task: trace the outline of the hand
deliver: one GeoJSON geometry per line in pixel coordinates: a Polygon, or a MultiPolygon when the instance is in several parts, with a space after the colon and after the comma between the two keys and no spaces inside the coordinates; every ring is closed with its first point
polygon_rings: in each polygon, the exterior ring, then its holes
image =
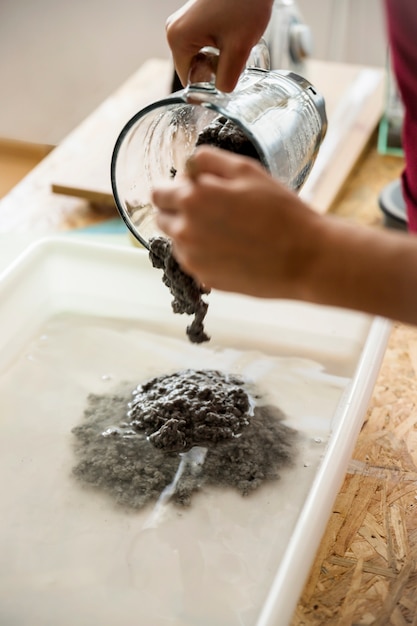
{"type": "Polygon", "coordinates": [[[273,0],[190,0],[183,7],[168,18],[166,27],[167,39],[172,51],[176,70],[183,85],[186,85],[192,58],[205,46],[214,46],[220,50],[220,56],[217,70],[216,87],[222,91],[232,91],[244,67],[252,47],[257,43],[262,36],[268,24],[272,10],[273,0]]]}
{"type": "Polygon", "coordinates": [[[153,200],[160,210],[157,220],[159,226],[173,241],[173,251],[182,268],[208,287],[266,297],[303,297],[303,281],[308,275],[319,240],[317,230],[321,219],[294,194],[271,177],[263,167],[254,160],[211,147],[203,146],[195,151],[191,163],[192,176],[179,177],[165,187],[154,190],[153,200]]]}
{"type": "Polygon", "coordinates": [[[189,176],[176,177],[167,187],[155,189],[152,200],[160,209],[157,220],[160,227],[173,241],[175,256],[182,267],[204,286],[262,297],[288,298],[353,309],[398,320],[407,323],[417,324],[417,238],[409,235],[356,225],[334,217],[322,217],[305,205],[300,198],[270,176],[255,160],[211,147],[201,146],[193,154],[189,176]]]}

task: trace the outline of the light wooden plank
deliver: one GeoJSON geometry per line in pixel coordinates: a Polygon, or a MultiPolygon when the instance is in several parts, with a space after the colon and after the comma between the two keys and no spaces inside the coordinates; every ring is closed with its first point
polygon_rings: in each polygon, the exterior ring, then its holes
{"type": "MultiPolygon", "coordinates": [[[[151,59],[145,63],[131,79],[106,100],[50,153],[35,166],[0,202],[0,233],[15,232],[20,233],[27,232],[43,234],[94,224],[116,213],[110,190],[109,155],[121,126],[131,115],[148,102],[161,97],[169,90],[168,84],[170,72],[166,61],[151,59]],[[79,190],[71,195],[63,195],[52,192],[53,184],[67,183],[76,180],[79,190]],[[95,194],[103,193],[108,199],[107,203],[93,205],[87,195],[92,189],[95,194]]],[[[90,198],[96,203],[97,194],[90,198]]]]}
{"type": "Polygon", "coordinates": [[[118,136],[123,127],[133,115],[150,103],[161,99],[169,94],[173,71],[169,61],[152,59],[147,62],[107,100],[74,132],[65,139],[65,146],[69,149],[65,167],[56,172],[51,182],[52,191],[89,200],[96,203],[105,203],[114,206],[110,180],[110,165],[113,149],[118,136]]]}
{"type": "Polygon", "coordinates": [[[382,117],[384,101],[384,83],[385,75],[382,69],[342,64],[314,61],[308,67],[308,78],[325,98],[328,121],[328,129],[313,169],[300,194],[318,213],[325,213],[330,210],[382,117]]]}

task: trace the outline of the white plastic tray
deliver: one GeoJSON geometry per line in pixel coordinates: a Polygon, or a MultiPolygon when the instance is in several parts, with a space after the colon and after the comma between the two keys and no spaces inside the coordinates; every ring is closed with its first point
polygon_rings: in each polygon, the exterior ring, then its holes
{"type": "Polygon", "coordinates": [[[330,308],[285,301],[267,301],[213,292],[209,297],[207,329],[213,340],[204,346],[191,346],[184,333],[187,320],[170,312],[170,295],[142,250],[52,237],[33,245],[0,276],[0,400],[2,423],[0,430],[0,520],[0,623],[24,626],[29,623],[56,626],[111,624],[158,626],[284,626],[290,622],[349,461],[384,353],[391,325],[385,320],[330,308]],[[71,429],[80,421],[88,392],[101,392],[129,377],[136,381],[185,366],[212,367],[219,365],[244,374],[249,372],[287,415],[287,423],[301,432],[304,438],[295,467],[284,472],[281,479],[244,498],[230,491],[207,490],[194,499],[190,508],[180,512],[170,504],[155,528],[148,528],[149,511],[134,513],[119,509],[103,496],[82,489],[70,474],[73,461],[71,429]]]}

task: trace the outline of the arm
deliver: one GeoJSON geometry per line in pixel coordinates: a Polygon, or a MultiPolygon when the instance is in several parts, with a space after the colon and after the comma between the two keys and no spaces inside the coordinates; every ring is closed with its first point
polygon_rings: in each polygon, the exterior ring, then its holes
{"type": "Polygon", "coordinates": [[[172,52],[176,70],[183,84],[187,83],[188,72],[192,59],[203,46],[214,46],[220,50],[216,84],[221,91],[232,91],[245,65],[247,59],[252,48],[262,36],[269,21],[274,0],[190,0],[178,11],[168,18],[166,29],[167,39],[172,52]]]}
{"type": "Polygon", "coordinates": [[[175,255],[183,268],[206,286],[263,297],[289,298],[348,308],[417,324],[417,239],[407,235],[359,227],[331,217],[321,217],[304,204],[299,197],[275,180],[253,160],[208,147],[200,147],[192,159],[192,176],[185,176],[154,192],[154,203],[160,207],[158,225],[173,239],[175,255]]]}

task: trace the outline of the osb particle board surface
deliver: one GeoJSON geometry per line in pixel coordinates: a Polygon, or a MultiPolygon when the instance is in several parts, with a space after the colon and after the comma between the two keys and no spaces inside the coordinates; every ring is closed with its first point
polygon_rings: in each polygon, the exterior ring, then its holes
{"type": "Polygon", "coordinates": [[[294,626],[370,624],[379,626],[417,624],[417,348],[417,333],[415,328],[395,325],[375,390],[346,477],[338,495],[323,539],[292,623],[294,626]]]}
{"type": "MultiPolygon", "coordinates": [[[[417,328],[394,323],[388,347],[361,433],[344,481],[334,505],[332,514],[292,622],[292,626],[348,626],[355,625],[394,626],[417,625],[417,332],[417,328]]],[[[382,215],[378,207],[378,196],[383,186],[399,176],[404,165],[400,158],[378,155],[374,138],[369,147],[340,193],[331,211],[352,221],[383,228],[382,215]]]]}

